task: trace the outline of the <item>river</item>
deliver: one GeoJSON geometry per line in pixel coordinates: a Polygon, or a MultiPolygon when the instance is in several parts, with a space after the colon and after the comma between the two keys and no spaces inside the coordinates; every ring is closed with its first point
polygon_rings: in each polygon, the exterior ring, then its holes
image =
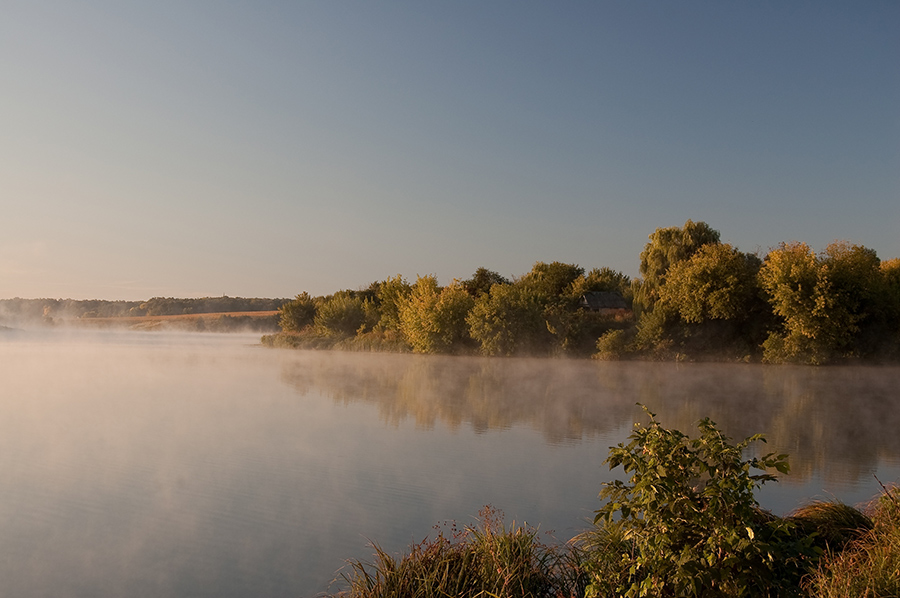
{"type": "Polygon", "coordinates": [[[812,498],[837,498],[854,505],[879,493],[876,475],[885,483],[900,482],[900,367],[775,367],[735,364],[602,363],[589,361],[466,358],[276,350],[260,348],[257,336],[120,332],[74,333],[56,330],[0,332],[0,575],[3,596],[310,597],[327,591],[347,558],[371,557],[371,540],[394,553],[434,532],[433,526],[450,520],[469,525],[485,503],[505,512],[507,521],[528,522],[563,542],[584,528],[596,507],[601,483],[614,476],[603,463],[609,447],[626,439],[634,422],[647,420],[635,403],[647,404],[664,425],[694,434],[696,421],[708,415],[735,439],[763,431],[769,440],[762,450],[789,453],[793,472],[757,494],[763,506],[781,514],[812,498]]]}

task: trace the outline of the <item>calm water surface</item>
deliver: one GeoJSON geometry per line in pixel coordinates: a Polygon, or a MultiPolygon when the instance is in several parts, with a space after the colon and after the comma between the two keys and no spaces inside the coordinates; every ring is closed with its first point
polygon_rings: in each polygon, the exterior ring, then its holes
{"type": "Polygon", "coordinates": [[[635,421],[644,421],[635,403],[647,404],[665,425],[693,432],[696,420],[709,415],[735,438],[763,431],[770,440],[763,450],[790,453],[793,473],[759,493],[764,506],[782,514],[808,499],[835,497],[855,505],[879,492],[875,474],[885,483],[900,481],[900,368],[800,368],[739,365],[600,363],[585,361],[479,359],[266,350],[256,346],[256,336],[21,332],[0,336],[0,596],[60,596],[314,596],[326,590],[347,557],[368,558],[370,539],[395,552],[427,536],[436,523],[451,520],[469,524],[482,506],[491,503],[511,520],[533,522],[562,541],[579,532],[598,505],[599,485],[613,476],[602,463],[609,446],[625,439],[635,421]]]}

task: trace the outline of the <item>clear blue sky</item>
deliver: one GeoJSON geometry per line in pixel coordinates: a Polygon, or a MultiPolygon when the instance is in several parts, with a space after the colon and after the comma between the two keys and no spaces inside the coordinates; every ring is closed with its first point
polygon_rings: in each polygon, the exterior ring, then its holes
{"type": "Polygon", "coordinates": [[[837,238],[874,248],[883,260],[900,256],[900,2],[533,2],[523,1],[383,2],[6,0],[0,26],[0,296],[141,299],[157,296],[292,296],[302,291],[324,294],[397,275],[436,274],[443,284],[485,266],[509,277],[524,274],[538,259],[612,268],[637,276],[640,251],[655,228],[703,219],[743,250],[765,252],[782,241],[801,240],[820,250],[837,238]]]}

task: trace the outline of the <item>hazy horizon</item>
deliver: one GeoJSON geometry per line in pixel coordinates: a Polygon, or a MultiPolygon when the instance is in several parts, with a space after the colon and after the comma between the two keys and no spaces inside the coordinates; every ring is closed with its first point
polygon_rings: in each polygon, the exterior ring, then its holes
{"type": "Polygon", "coordinates": [[[394,276],[437,275],[441,283],[467,278],[482,265],[507,277],[525,274],[535,261],[576,263],[587,269],[606,266],[636,277],[641,249],[654,229],[702,219],[743,251],[766,251],[784,241],[802,240],[818,251],[839,238],[874,249],[882,259],[900,257],[900,6],[892,2],[789,4],[641,3],[415,2],[192,3],[24,2],[6,3],[0,29],[0,207],[5,226],[0,239],[0,297],[143,300],[153,297],[292,297],[303,291],[320,296],[394,276]]]}

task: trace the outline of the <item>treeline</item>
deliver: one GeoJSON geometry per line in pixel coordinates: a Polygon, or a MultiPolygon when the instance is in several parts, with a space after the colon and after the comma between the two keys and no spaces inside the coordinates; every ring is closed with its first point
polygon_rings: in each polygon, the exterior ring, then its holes
{"type": "Polygon", "coordinates": [[[53,323],[60,320],[95,318],[131,317],[263,311],[279,310],[289,300],[283,299],[223,297],[185,298],[171,298],[157,297],[142,301],[75,300],[69,299],[25,299],[19,298],[0,300],[0,323],[16,323],[40,321],[46,323],[53,323]]]}
{"type": "Polygon", "coordinates": [[[762,258],[720,241],[720,233],[705,223],[687,221],[683,227],[657,228],[639,257],[641,278],[635,279],[605,267],[588,271],[575,264],[537,262],[529,273],[512,280],[480,267],[471,278],[440,287],[435,276],[421,276],[411,284],[398,275],[357,290],[343,290],[329,296],[313,297],[304,292],[281,307],[281,334],[265,337],[262,342],[276,346],[494,355],[590,355],[602,359],[715,359],[819,364],[850,359],[896,360],[900,354],[900,258],[881,262],[873,249],[836,241],[818,255],[804,243],[784,243],[762,258]]]}

